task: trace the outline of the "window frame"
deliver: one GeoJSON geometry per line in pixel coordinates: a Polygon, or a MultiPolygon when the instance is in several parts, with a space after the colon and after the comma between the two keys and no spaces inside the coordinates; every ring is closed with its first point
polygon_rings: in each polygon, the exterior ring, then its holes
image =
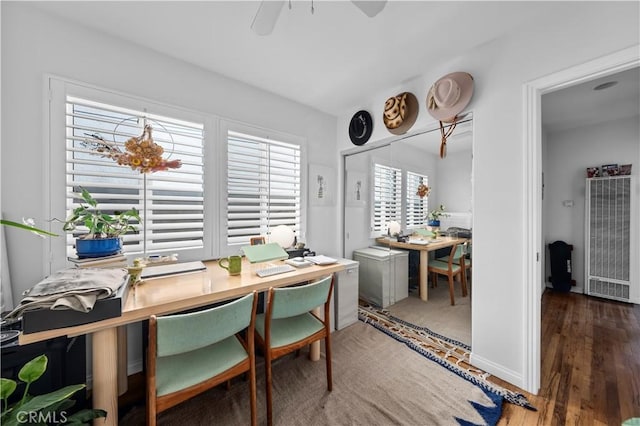
{"type": "Polygon", "coordinates": [[[307,174],[307,142],[305,138],[283,132],[275,131],[227,119],[221,119],[219,128],[220,150],[219,154],[220,164],[224,166],[219,168],[218,175],[220,202],[218,213],[219,243],[218,250],[221,256],[226,256],[238,254],[240,247],[236,245],[230,245],[226,242],[228,238],[227,227],[227,201],[226,197],[228,188],[227,174],[228,156],[228,132],[231,131],[246,134],[265,139],[270,139],[275,141],[298,145],[300,150],[300,233],[295,235],[302,240],[306,239],[307,223],[307,174]]]}
{"type": "MultiPolygon", "coordinates": [[[[48,190],[45,199],[45,217],[64,220],[66,214],[66,181],[67,177],[66,154],[66,112],[67,96],[82,98],[97,102],[142,112],[203,124],[203,180],[204,184],[203,221],[203,249],[181,250],[180,261],[212,258],[216,255],[214,242],[218,231],[213,225],[213,219],[217,197],[214,186],[207,183],[212,167],[215,167],[215,144],[213,138],[215,134],[216,121],[214,117],[179,107],[166,105],[150,100],[54,76],[46,76],[45,86],[49,100],[45,123],[46,134],[44,140],[44,170],[45,186],[48,190]]],[[[48,274],[56,270],[68,267],[66,256],[66,239],[58,221],[54,221],[51,226],[52,230],[64,237],[48,239],[49,243],[45,249],[46,253],[44,271],[48,274]]]]}
{"type": "Polygon", "coordinates": [[[427,224],[425,218],[428,213],[429,203],[428,201],[429,195],[420,200],[423,204],[423,213],[422,223],[418,224],[409,224],[408,215],[409,217],[409,206],[410,202],[420,197],[416,194],[417,188],[409,189],[409,182],[410,174],[419,177],[426,181],[426,185],[428,186],[429,176],[425,174],[416,172],[409,170],[403,170],[405,186],[404,197],[404,202],[403,221],[405,229],[418,229],[427,224]]]}
{"type": "Polygon", "coordinates": [[[377,229],[375,224],[376,212],[376,166],[380,166],[389,169],[395,170],[399,175],[399,188],[397,189],[399,196],[399,207],[400,213],[398,218],[402,229],[404,225],[404,194],[403,185],[405,184],[404,179],[404,172],[401,168],[391,165],[386,162],[372,157],[371,166],[371,174],[372,172],[370,199],[372,200],[371,204],[370,227],[371,231],[370,238],[376,238],[385,235],[385,228],[384,224],[381,224],[381,229],[377,229]]]}

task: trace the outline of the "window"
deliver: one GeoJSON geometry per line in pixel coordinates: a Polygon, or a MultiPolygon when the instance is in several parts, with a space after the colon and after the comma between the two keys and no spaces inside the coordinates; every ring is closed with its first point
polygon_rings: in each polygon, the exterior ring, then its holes
{"type": "Polygon", "coordinates": [[[423,226],[426,215],[428,211],[428,197],[420,198],[417,194],[417,189],[420,184],[428,185],[428,177],[417,173],[407,171],[406,175],[407,177],[406,204],[407,208],[405,221],[407,228],[423,226]]]}
{"type": "Polygon", "coordinates": [[[226,215],[227,247],[236,247],[250,244],[251,238],[261,235],[267,235],[271,226],[286,225],[292,228],[298,236],[302,233],[301,193],[301,148],[299,144],[274,140],[232,130],[227,130],[227,200],[226,215]]]}
{"type": "MultiPolygon", "coordinates": [[[[190,250],[202,250],[204,233],[204,123],[194,123],[66,95],[66,205],[67,215],[80,201],[80,187],[87,189],[99,203],[99,207],[107,214],[136,207],[140,212],[142,221],[138,226],[138,232],[125,235],[123,251],[128,254],[180,253],[190,250]],[[153,141],[164,148],[164,158],[181,160],[182,166],[177,169],[146,174],[118,165],[115,161],[96,152],[87,142],[91,140],[91,135],[98,135],[106,141],[114,143],[124,152],[124,142],[133,136],[140,136],[146,123],[153,127],[153,141]]],[[[73,255],[73,235],[67,237],[67,255],[73,255]]]]}
{"type": "Polygon", "coordinates": [[[372,227],[374,234],[379,235],[386,232],[388,222],[395,221],[402,224],[402,174],[400,169],[382,165],[376,163],[374,166],[374,193],[373,216],[373,222],[372,227]]]}

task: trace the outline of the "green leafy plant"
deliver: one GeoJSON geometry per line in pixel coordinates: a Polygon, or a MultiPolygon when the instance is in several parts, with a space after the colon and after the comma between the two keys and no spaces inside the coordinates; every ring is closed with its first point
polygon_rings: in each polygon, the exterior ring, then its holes
{"type": "Polygon", "coordinates": [[[137,227],[131,221],[141,222],[138,210],[134,208],[123,212],[111,214],[106,214],[100,211],[97,201],[93,197],[86,189],[82,188],[81,196],[84,202],[79,207],[75,208],[71,214],[65,221],[63,226],[63,230],[69,232],[76,230],[78,226],[85,226],[90,232],[81,238],[88,239],[109,238],[118,237],[128,232],[137,230],[137,227]]]}
{"type": "Polygon", "coordinates": [[[28,393],[31,384],[40,378],[46,371],[48,359],[45,355],[41,355],[26,363],[18,372],[18,378],[25,383],[25,389],[21,399],[10,406],[8,400],[17,388],[17,382],[12,379],[0,378],[0,396],[2,400],[2,407],[0,418],[2,426],[15,426],[25,424],[36,424],[41,425],[52,424],[87,425],[94,419],[108,416],[106,411],[98,409],[83,409],[69,416],[66,411],[76,403],[69,398],[79,390],[85,388],[85,384],[70,385],[43,395],[32,396],[28,393]]]}
{"type": "Polygon", "coordinates": [[[427,217],[429,221],[439,221],[441,217],[446,217],[450,216],[445,212],[445,207],[442,203],[436,209],[432,210],[428,213],[427,217]]]}

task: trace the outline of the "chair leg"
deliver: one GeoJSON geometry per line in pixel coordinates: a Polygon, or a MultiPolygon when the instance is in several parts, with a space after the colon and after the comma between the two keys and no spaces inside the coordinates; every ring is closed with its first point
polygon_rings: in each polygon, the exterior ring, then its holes
{"type": "Polygon", "coordinates": [[[154,402],[150,402],[148,398],[147,403],[147,412],[146,414],[147,420],[146,424],[149,426],[156,426],[156,409],[155,404],[154,402]]]}
{"type": "Polygon", "coordinates": [[[450,300],[452,306],[455,305],[454,296],[454,282],[453,277],[452,275],[448,275],[449,288],[450,300]]]}
{"type": "Polygon", "coordinates": [[[255,354],[250,354],[250,368],[249,372],[250,386],[250,396],[251,418],[251,426],[257,426],[257,394],[256,373],[255,358],[255,354]]]}
{"type": "Polygon", "coordinates": [[[265,347],[265,361],[266,383],[266,389],[267,411],[267,422],[268,426],[272,426],[272,373],[271,358],[269,349],[265,347]]]}
{"type": "Polygon", "coordinates": [[[327,335],[325,338],[326,363],[327,383],[327,387],[329,391],[332,391],[332,376],[331,353],[331,341],[330,332],[331,331],[327,330],[327,335]]]}
{"type": "Polygon", "coordinates": [[[466,297],[468,293],[467,288],[467,280],[466,267],[461,268],[461,281],[462,297],[466,297]]]}

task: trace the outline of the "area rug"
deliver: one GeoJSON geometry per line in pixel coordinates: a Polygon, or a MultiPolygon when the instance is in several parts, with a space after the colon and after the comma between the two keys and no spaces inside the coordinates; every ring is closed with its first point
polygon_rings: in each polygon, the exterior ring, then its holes
{"type": "Polygon", "coordinates": [[[488,381],[490,374],[473,366],[470,362],[471,348],[466,344],[446,337],[434,332],[428,328],[415,325],[393,316],[388,310],[365,303],[361,303],[359,307],[359,319],[401,342],[422,355],[464,378],[491,394],[497,395],[500,399],[530,409],[535,410],[524,395],[506,389],[488,381]]]}
{"type": "MultiPolygon", "coordinates": [[[[487,391],[449,370],[427,359],[423,355],[365,323],[357,322],[332,334],[333,392],[327,390],[324,358],[317,362],[310,361],[305,353],[298,357],[291,355],[278,359],[273,366],[273,426],[286,425],[314,426],[319,425],[405,425],[409,426],[420,425],[495,425],[501,413],[502,399],[497,393],[487,391]]],[[[230,391],[222,385],[158,415],[158,426],[213,425],[249,425],[249,402],[248,381],[234,378],[230,391]]],[[[258,356],[257,380],[258,398],[258,425],[266,425],[265,380],[263,358],[258,356]]],[[[143,401],[140,405],[127,412],[119,421],[121,426],[145,425],[143,401]]],[[[325,357],[324,346],[320,356],[325,357]]]]}

